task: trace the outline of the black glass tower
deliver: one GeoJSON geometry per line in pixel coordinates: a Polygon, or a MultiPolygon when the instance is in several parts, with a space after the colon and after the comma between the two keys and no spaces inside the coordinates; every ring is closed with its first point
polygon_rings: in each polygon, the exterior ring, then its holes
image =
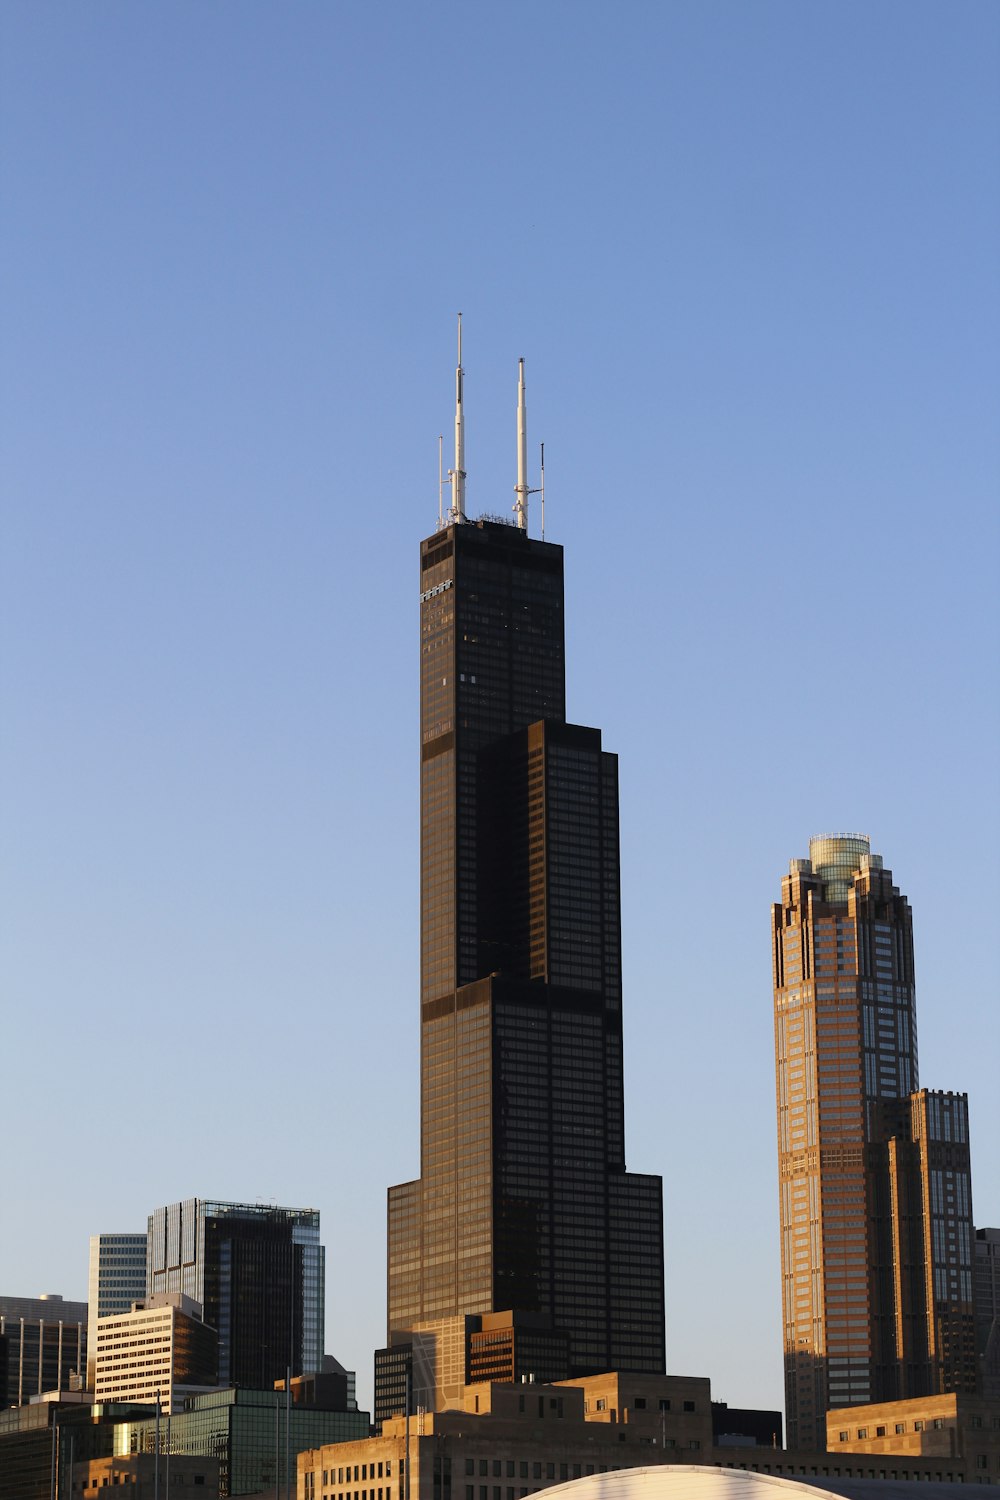
{"type": "Polygon", "coordinates": [[[323,1367],[325,1251],[320,1242],[320,1218],[317,1210],[191,1199],[156,1209],[147,1219],[147,1293],[183,1292],[202,1305],[205,1323],[218,1332],[219,1385],[243,1385],[267,1389],[290,1368],[293,1375],[314,1373],[323,1367]]]}
{"type": "Polygon", "coordinates": [[[617,757],[602,750],[600,731],[565,723],[563,550],[505,522],[459,518],[422,543],[420,562],[421,704],[421,1177],[389,1190],[388,1323],[391,1337],[423,1321],[510,1309],[544,1315],[569,1337],[569,1375],[616,1368],[657,1373],[664,1369],[662,1179],[624,1171],[617,757]]]}

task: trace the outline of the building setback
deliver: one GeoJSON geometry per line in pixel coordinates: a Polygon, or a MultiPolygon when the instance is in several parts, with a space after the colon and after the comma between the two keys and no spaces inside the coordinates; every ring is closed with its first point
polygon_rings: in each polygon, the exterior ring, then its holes
{"type": "MultiPolygon", "coordinates": [[[[418,1323],[512,1310],[541,1315],[569,1338],[568,1374],[616,1367],[658,1372],[664,1369],[662,1179],[625,1171],[623,1083],[617,759],[602,748],[600,731],[566,723],[562,547],[528,536],[523,463],[519,488],[519,525],[464,516],[464,440],[459,436],[449,520],[421,545],[419,574],[421,719],[421,1176],[388,1190],[388,1323],[390,1347],[418,1323]]],[[[464,420],[460,366],[456,426],[464,420]]]]}
{"type": "Polygon", "coordinates": [[[972,1215],[966,1096],[919,1089],[911,909],[863,835],[838,835],[810,840],[810,858],[793,860],[772,914],[775,1038],[787,1436],[790,1449],[824,1447],[827,1409],[953,1391],[975,1392],[976,1376],[971,1270],[972,1215]]]}

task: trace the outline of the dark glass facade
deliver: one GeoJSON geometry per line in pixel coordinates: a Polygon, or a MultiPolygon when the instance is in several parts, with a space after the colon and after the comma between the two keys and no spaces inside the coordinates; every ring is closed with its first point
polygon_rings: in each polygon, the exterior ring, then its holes
{"type": "Polygon", "coordinates": [[[373,1426],[376,1433],[380,1432],[383,1421],[395,1414],[405,1413],[407,1378],[412,1370],[413,1347],[411,1341],[404,1341],[393,1346],[376,1349],[374,1355],[374,1395],[373,1426]]]}
{"type": "Polygon", "coordinates": [[[487,520],[448,526],[421,547],[421,1178],[389,1193],[389,1333],[430,1319],[511,1309],[544,1313],[570,1340],[568,1375],[616,1367],[660,1372],[664,1361],[661,1179],[625,1173],[622,1068],[617,760],[603,750],[599,731],[566,724],[562,549],[509,526],[487,520]]]}
{"type": "Polygon", "coordinates": [[[191,1199],[155,1210],[148,1220],[147,1273],[149,1294],[180,1291],[202,1304],[204,1322],[218,1332],[219,1383],[265,1387],[284,1377],[289,1366],[295,1376],[322,1368],[324,1315],[324,1250],[319,1241],[319,1213],[314,1210],[191,1199]]]}
{"type": "Polygon", "coordinates": [[[71,1465],[109,1456],[114,1452],[115,1422],[145,1414],[142,1408],[121,1404],[93,1407],[88,1403],[62,1405],[46,1400],[0,1411],[0,1495],[3,1500],[51,1500],[54,1470],[57,1496],[64,1497],[71,1493],[71,1465]]]}
{"type": "MultiPolygon", "coordinates": [[[[293,1402],[288,1409],[284,1394],[270,1390],[240,1388],[221,1390],[189,1398],[184,1411],[172,1417],[170,1431],[171,1453],[215,1457],[219,1463],[219,1496],[256,1495],[277,1485],[294,1489],[297,1454],[325,1444],[358,1439],[369,1435],[368,1412],[334,1411],[293,1402]],[[291,1455],[289,1471],[285,1471],[286,1452],[291,1455]]],[[[154,1452],[157,1431],[155,1421],[148,1419],[117,1424],[113,1432],[116,1454],[154,1452]]],[[[165,1430],[161,1421],[160,1440],[165,1445],[165,1430]]]]}

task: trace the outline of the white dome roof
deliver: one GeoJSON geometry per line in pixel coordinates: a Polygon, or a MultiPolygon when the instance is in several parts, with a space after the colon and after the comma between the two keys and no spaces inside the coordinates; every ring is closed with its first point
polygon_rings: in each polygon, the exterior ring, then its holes
{"type": "MultiPolygon", "coordinates": [[[[812,1500],[824,1495],[840,1500],[846,1495],[869,1500],[874,1495],[889,1500],[914,1494],[913,1482],[894,1483],[841,1477],[828,1480],[822,1476],[785,1477],[743,1470],[691,1465],[665,1464],[649,1467],[626,1469],[591,1475],[550,1487],[533,1495],[532,1500],[545,1500],[565,1494],[567,1500],[793,1500],[806,1495],[812,1500]]],[[[958,1485],[921,1483],[919,1493],[923,1500],[938,1496],[961,1494],[958,1485]]]]}
{"type": "Polygon", "coordinates": [[[816,1500],[816,1485],[799,1484],[797,1480],[734,1469],[721,1469],[711,1466],[664,1464],[650,1467],[623,1469],[589,1476],[550,1487],[536,1495],[533,1500],[565,1494],[571,1500],[768,1500],[763,1486],[779,1486],[787,1492],[804,1492],[816,1500]]]}

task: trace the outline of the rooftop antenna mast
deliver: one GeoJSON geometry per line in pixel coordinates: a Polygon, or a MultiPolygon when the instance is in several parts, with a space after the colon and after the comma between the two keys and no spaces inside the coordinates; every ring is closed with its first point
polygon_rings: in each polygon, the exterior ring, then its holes
{"type": "Polygon", "coordinates": [[[542,482],[540,491],[529,487],[527,469],[527,430],[526,389],[524,368],[525,362],[521,357],[519,364],[517,422],[517,482],[515,486],[516,499],[513,508],[517,518],[516,523],[519,529],[528,531],[528,498],[531,493],[542,493],[542,525],[544,538],[544,445],[542,445],[542,482]]]}
{"type": "Polygon", "coordinates": [[[524,359],[520,358],[519,364],[517,422],[517,482],[515,486],[516,501],[513,507],[517,517],[517,528],[527,531],[528,523],[528,497],[530,492],[527,479],[527,428],[526,395],[524,368],[524,359]]]}
{"type": "Polygon", "coordinates": [[[544,452],[544,442],[540,444],[540,469],[541,473],[540,484],[541,510],[541,538],[544,542],[545,528],[545,475],[544,452]]]}
{"type": "Polygon", "coordinates": [[[444,524],[443,515],[443,435],[439,435],[438,444],[439,469],[438,488],[438,530],[442,529],[444,524]]]}
{"type": "Polygon", "coordinates": [[[464,438],[463,370],[462,365],[462,314],[458,313],[458,360],[456,370],[455,454],[454,467],[448,471],[452,489],[452,502],[449,514],[449,523],[455,523],[465,521],[465,484],[466,476],[465,465],[464,438]]]}

